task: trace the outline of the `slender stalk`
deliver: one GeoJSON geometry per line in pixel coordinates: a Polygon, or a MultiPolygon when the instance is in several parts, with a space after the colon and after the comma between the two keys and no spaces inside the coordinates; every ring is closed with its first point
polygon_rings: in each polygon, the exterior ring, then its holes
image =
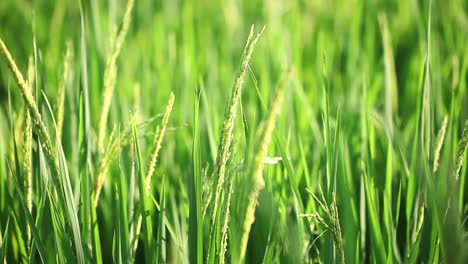
{"type": "Polygon", "coordinates": [[[445,116],[440,129],[437,139],[437,144],[435,150],[434,155],[433,172],[435,173],[438,169],[439,164],[440,154],[443,144],[445,138],[446,130],[448,122],[448,118],[449,117],[445,116]]]}
{"type": "MultiPolygon", "coordinates": [[[[32,157],[32,127],[31,116],[28,109],[25,109],[24,114],[25,121],[23,131],[23,169],[25,181],[26,197],[26,203],[28,211],[32,216],[33,203],[32,199],[33,195],[32,180],[31,161],[32,157]]],[[[29,60],[28,73],[28,82],[29,90],[32,90],[34,83],[34,64],[31,56],[29,60]]],[[[28,224],[27,229],[27,235],[28,245],[31,240],[31,230],[28,224]]]]}
{"type": "Polygon", "coordinates": [[[50,163],[55,176],[59,176],[59,166],[57,157],[53,154],[53,150],[49,134],[45,125],[43,121],[40,113],[28,84],[24,79],[9,51],[4,43],[2,39],[0,39],[0,53],[6,58],[9,67],[12,72],[20,90],[21,95],[31,116],[31,119],[33,123],[33,132],[38,136],[41,141],[43,149],[47,159],[50,163]]]}
{"type": "MultiPolygon", "coordinates": [[[[132,138],[132,133],[131,128],[126,129],[124,133],[120,134],[120,136],[115,136],[115,127],[109,137],[109,143],[107,146],[103,156],[102,155],[98,163],[97,177],[96,183],[94,189],[94,206],[97,207],[99,200],[100,194],[103,187],[104,181],[111,163],[115,160],[123,146],[127,146],[131,142],[132,138]]],[[[140,129],[147,126],[152,123],[155,119],[159,117],[159,115],[152,118],[137,125],[137,128],[140,129]]]]}
{"type": "Polygon", "coordinates": [[[260,138],[261,141],[256,150],[253,162],[249,176],[250,181],[247,186],[250,186],[247,201],[247,206],[242,231],[240,243],[240,263],[244,262],[250,231],[255,218],[255,210],[260,192],[264,188],[265,184],[263,176],[264,162],[265,158],[267,155],[268,149],[271,142],[276,120],[281,110],[282,103],[284,98],[284,91],[293,71],[289,71],[279,83],[276,94],[274,98],[262,132],[260,138]]]}
{"type": "Polygon", "coordinates": [[[104,98],[100,117],[99,121],[98,138],[98,148],[101,153],[105,152],[104,151],[104,139],[105,137],[109,111],[112,98],[114,92],[117,70],[117,60],[119,55],[127,33],[129,29],[131,21],[131,14],[134,4],[134,0],[128,0],[127,3],[124,15],[121,29],[117,35],[112,45],[112,49],[109,57],[108,57],[104,74],[104,87],[103,98],[104,98]]]}
{"type": "Polygon", "coordinates": [[[233,177],[231,176],[228,180],[227,189],[226,187],[227,193],[225,198],[226,200],[223,207],[223,217],[221,235],[221,244],[220,255],[219,260],[220,264],[224,264],[225,262],[225,255],[227,251],[228,239],[228,234],[229,220],[231,215],[230,213],[230,209],[231,201],[233,190],[233,177]]]}
{"type": "Polygon", "coordinates": [[[244,50],[242,57],[240,69],[232,89],[232,94],[228,105],[226,109],[225,116],[221,133],[220,143],[216,163],[214,174],[216,178],[214,186],[215,186],[213,211],[212,212],[212,230],[210,236],[211,238],[216,227],[214,225],[219,206],[219,202],[223,185],[225,180],[226,167],[230,154],[229,150],[233,140],[233,133],[235,120],[237,113],[237,108],[240,98],[246,72],[255,46],[264,29],[264,28],[254,36],[254,26],[252,25],[244,50]]]}
{"type": "MultiPolygon", "coordinates": [[[[163,118],[161,122],[161,129],[158,125],[154,137],[154,148],[151,155],[150,161],[145,178],[147,192],[149,193],[151,182],[157,160],[162,144],[171,112],[173,108],[175,97],[173,93],[171,93],[163,118]]],[[[135,240],[133,248],[136,252],[138,245],[138,236],[139,236],[142,224],[142,215],[140,214],[138,218],[135,230],[135,240]]]]}

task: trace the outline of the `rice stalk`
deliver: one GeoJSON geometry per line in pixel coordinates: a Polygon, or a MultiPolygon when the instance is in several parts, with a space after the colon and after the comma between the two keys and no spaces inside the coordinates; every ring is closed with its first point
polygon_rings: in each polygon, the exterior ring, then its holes
{"type": "Polygon", "coordinates": [[[207,184],[203,186],[203,194],[202,213],[202,219],[205,219],[206,213],[209,206],[210,205],[213,193],[213,189],[209,187],[212,186],[212,183],[211,183],[213,180],[211,176],[209,179],[208,174],[208,166],[206,166],[202,171],[203,179],[206,179],[207,184]]]}
{"type": "Polygon", "coordinates": [[[393,113],[398,113],[398,92],[394,58],[392,47],[392,42],[390,33],[388,27],[387,17],[386,17],[385,13],[380,13],[378,16],[379,23],[381,28],[382,35],[382,39],[384,51],[385,77],[385,113],[387,120],[387,122],[390,128],[390,133],[393,134],[393,113]]]}
{"type": "Polygon", "coordinates": [[[146,179],[147,188],[149,188],[151,182],[151,178],[154,172],[159,152],[161,148],[162,143],[165,134],[168,121],[173,108],[175,97],[171,91],[170,97],[161,123],[161,128],[158,126],[155,133],[153,142],[154,146],[145,179],[146,179]]]}
{"type": "MultiPolygon", "coordinates": [[[[0,50],[2,54],[7,60],[9,66],[14,76],[20,90],[20,93],[31,116],[33,133],[37,136],[46,159],[48,162],[53,176],[52,180],[56,183],[55,187],[62,185],[63,189],[61,191],[66,202],[61,204],[63,210],[68,212],[68,215],[73,233],[74,243],[76,250],[78,262],[83,263],[83,252],[81,242],[81,235],[76,217],[76,211],[73,204],[72,192],[67,169],[64,166],[65,162],[59,163],[59,157],[65,160],[63,152],[54,154],[55,152],[52,146],[49,134],[40,113],[28,84],[24,79],[6,46],[0,38],[0,50]]],[[[46,97],[45,97],[45,99],[50,111],[51,109],[46,97]]],[[[60,145],[58,150],[61,150],[60,145]]]]}
{"type": "Polygon", "coordinates": [[[0,39],[0,51],[7,61],[9,67],[13,74],[17,84],[20,90],[20,94],[23,99],[30,114],[33,125],[33,132],[37,135],[40,140],[42,144],[42,148],[47,158],[50,163],[54,175],[57,176],[59,175],[59,164],[57,158],[53,153],[53,150],[49,134],[45,125],[42,119],[41,115],[33,97],[32,93],[29,88],[29,85],[24,79],[9,51],[1,38],[0,39]]]}
{"type": "MultiPolygon", "coordinates": [[[[153,251],[156,248],[153,248],[154,239],[153,232],[153,225],[152,220],[149,214],[149,201],[150,195],[147,191],[146,187],[145,176],[143,170],[143,162],[139,140],[139,138],[135,122],[135,118],[133,115],[131,119],[132,128],[133,142],[135,146],[135,150],[138,172],[138,188],[140,195],[139,205],[140,213],[139,215],[144,215],[143,228],[143,237],[144,247],[145,263],[153,263],[154,259],[158,259],[155,255],[153,251]]],[[[135,238],[138,238],[139,234],[135,234],[135,238]]]]}
{"type": "Polygon", "coordinates": [[[66,45],[66,52],[63,67],[63,74],[58,87],[57,111],[57,136],[60,140],[62,137],[63,128],[64,114],[64,105],[66,89],[66,85],[69,80],[70,76],[70,70],[72,65],[73,55],[72,42],[69,40],[66,45]]]}
{"type": "Polygon", "coordinates": [[[249,189],[246,212],[241,235],[240,246],[240,262],[243,263],[245,257],[249,235],[250,233],[251,227],[255,219],[255,210],[260,192],[264,188],[265,184],[263,176],[264,161],[267,154],[270,143],[271,142],[276,120],[281,110],[282,103],[284,98],[284,91],[293,71],[289,71],[287,75],[279,82],[276,94],[273,101],[260,137],[260,142],[256,150],[251,170],[248,175],[251,182],[248,183],[249,189]]]}
{"type": "MultiPolygon", "coordinates": [[[[22,135],[23,141],[23,170],[25,182],[26,196],[26,205],[28,210],[31,215],[32,213],[33,204],[32,200],[33,192],[32,183],[32,172],[31,168],[32,154],[32,131],[31,116],[29,110],[25,109],[24,114],[25,119],[24,124],[22,135]]],[[[33,90],[32,89],[34,82],[34,64],[31,56],[29,60],[28,71],[28,82],[29,90],[33,90]]],[[[28,224],[26,228],[27,238],[27,242],[31,241],[31,230],[28,224]]]]}
{"type": "Polygon", "coordinates": [[[332,193],[332,202],[330,206],[326,205],[326,200],[321,187],[319,185],[319,189],[321,200],[313,193],[308,188],[307,191],[313,198],[324,212],[324,216],[321,216],[318,212],[311,215],[316,219],[318,223],[320,223],[326,227],[332,234],[337,250],[336,249],[337,259],[338,263],[345,263],[344,250],[344,244],[342,236],[341,228],[340,224],[336,199],[336,193],[334,190],[332,193]]]}
{"type": "Polygon", "coordinates": [[[215,183],[214,204],[212,214],[212,223],[214,223],[217,214],[221,192],[225,179],[226,166],[230,155],[229,149],[233,140],[233,132],[235,120],[237,114],[237,110],[246,72],[255,46],[264,29],[264,28],[254,36],[254,25],[252,25],[242,56],[240,70],[235,81],[232,89],[232,93],[230,101],[226,109],[225,116],[221,133],[220,142],[214,174],[216,178],[215,183]]]}
{"type": "Polygon", "coordinates": [[[222,227],[221,234],[221,240],[220,255],[219,262],[222,264],[226,263],[225,262],[225,255],[227,251],[228,239],[228,231],[230,215],[230,209],[231,199],[233,191],[233,177],[231,176],[226,187],[227,193],[225,198],[226,200],[222,209],[223,215],[222,227]]]}
{"type": "MultiPolygon", "coordinates": [[[[126,146],[131,143],[132,137],[132,132],[131,127],[126,128],[126,130],[117,137],[115,135],[116,128],[114,127],[109,137],[109,142],[103,155],[99,160],[96,181],[94,189],[94,206],[97,207],[99,200],[100,194],[104,183],[105,177],[109,168],[111,164],[117,157],[122,147],[126,146]]],[[[159,115],[152,118],[137,125],[137,129],[142,129],[150,124],[157,118],[159,118],[159,115]]]]}
{"type": "Polygon", "coordinates": [[[111,133],[109,138],[109,142],[103,156],[101,158],[98,165],[98,169],[97,173],[96,182],[94,190],[94,206],[97,207],[98,205],[100,195],[104,182],[105,176],[113,160],[115,160],[122,146],[129,144],[131,139],[131,134],[127,129],[127,133],[123,133],[118,137],[116,139],[115,134],[116,129],[115,126],[111,133]]]}
{"type": "MultiPolygon", "coordinates": [[[[157,160],[162,144],[166,130],[169,118],[173,108],[175,97],[173,93],[171,92],[169,100],[167,104],[163,118],[161,122],[161,127],[157,126],[154,138],[154,146],[145,178],[146,187],[148,194],[151,184],[151,179],[154,173],[155,167],[157,160]]],[[[142,216],[141,213],[138,217],[135,234],[135,238],[139,236],[142,224],[142,216]]],[[[132,249],[136,250],[138,245],[138,239],[135,239],[134,245],[132,249]]]]}
{"type": "Polygon", "coordinates": [[[433,172],[435,173],[438,169],[439,164],[440,154],[445,137],[447,125],[448,123],[448,118],[449,117],[445,116],[443,121],[439,132],[437,138],[437,144],[435,150],[434,155],[433,172]]]}
{"type": "Polygon", "coordinates": [[[462,136],[458,146],[456,157],[456,163],[455,178],[458,182],[460,170],[463,164],[464,159],[466,150],[468,145],[468,120],[464,122],[466,123],[465,124],[462,136]]]}
{"type": "Polygon", "coordinates": [[[104,74],[104,82],[103,103],[100,117],[99,121],[98,136],[98,148],[101,153],[105,152],[104,151],[104,139],[106,132],[107,122],[112,96],[114,91],[117,71],[117,60],[119,55],[131,22],[131,14],[134,4],[134,0],[128,0],[125,11],[124,15],[121,29],[118,33],[115,39],[112,43],[111,53],[107,60],[105,69],[104,74]]]}

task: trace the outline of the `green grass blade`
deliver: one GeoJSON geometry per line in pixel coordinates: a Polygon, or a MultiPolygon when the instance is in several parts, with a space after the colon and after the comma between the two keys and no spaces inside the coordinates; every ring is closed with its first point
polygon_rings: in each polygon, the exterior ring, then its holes
{"type": "Polygon", "coordinates": [[[192,134],[193,136],[192,153],[193,175],[190,180],[189,189],[190,200],[189,223],[189,247],[190,251],[189,254],[191,263],[203,263],[203,227],[202,204],[202,198],[201,155],[200,142],[199,119],[199,109],[201,90],[195,93],[195,99],[193,117],[193,127],[192,134]]]}
{"type": "Polygon", "coordinates": [[[161,263],[165,263],[166,261],[165,254],[166,254],[165,250],[166,246],[165,229],[166,214],[165,212],[166,208],[165,187],[165,183],[164,178],[161,185],[161,195],[159,204],[161,206],[159,211],[158,224],[156,242],[156,254],[154,260],[157,262],[161,263]]]}
{"type": "Polygon", "coordinates": [[[116,201],[119,210],[118,214],[119,226],[118,224],[119,229],[118,231],[120,239],[119,251],[121,255],[121,261],[126,263],[130,261],[130,256],[129,233],[127,208],[127,199],[128,201],[126,184],[124,174],[121,166],[119,161],[119,168],[120,172],[117,181],[118,201],[116,201]]]}
{"type": "Polygon", "coordinates": [[[27,222],[32,234],[34,244],[38,251],[41,259],[43,263],[48,263],[48,258],[43,247],[43,243],[34,224],[34,221],[27,207],[26,201],[18,182],[15,178],[15,183],[16,189],[20,199],[20,205],[26,218],[27,222]]]}
{"type": "Polygon", "coordinates": [[[0,230],[0,254],[0,262],[2,263],[6,263],[6,259],[8,245],[8,241],[7,239],[10,235],[9,230],[10,232],[9,226],[10,228],[10,220],[11,214],[9,214],[6,222],[4,231],[2,231],[0,230]]]}
{"type": "Polygon", "coordinates": [[[27,251],[24,239],[22,230],[19,225],[18,220],[14,213],[12,212],[14,228],[15,228],[15,233],[17,237],[16,245],[14,246],[18,247],[18,253],[17,253],[20,261],[25,263],[27,260],[27,251]]]}
{"type": "Polygon", "coordinates": [[[138,178],[139,185],[140,199],[140,212],[143,218],[142,226],[144,231],[142,232],[144,245],[145,259],[145,263],[153,263],[154,259],[153,234],[153,229],[151,216],[148,202],[149,196],[146,183],[141,152],[138,136],[136,124],[134,119],[132,119],[132,132],[135,148],[137,159],[139,180],[138,178]]]}

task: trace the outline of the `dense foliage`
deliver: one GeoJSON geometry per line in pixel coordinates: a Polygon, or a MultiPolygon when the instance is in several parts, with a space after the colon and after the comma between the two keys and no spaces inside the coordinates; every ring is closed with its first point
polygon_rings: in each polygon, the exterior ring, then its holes
{"type": "Polygon", "coordinates": [[[316,0],[183,0],[53,1],[2,0],[0,6],[0,263],[36,262],[53,263],[161,262],[180,263],[273,263],[467,263],[468,196],[467,191],[468,97],[468,2],[461,0],[316,0]]]}

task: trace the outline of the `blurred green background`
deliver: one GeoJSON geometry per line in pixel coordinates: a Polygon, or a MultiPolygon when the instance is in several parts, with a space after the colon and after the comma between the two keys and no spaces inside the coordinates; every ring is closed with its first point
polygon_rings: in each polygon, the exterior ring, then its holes
{"type": "MultiPolygon", "coordinates": [[[[296,73],[288,90],[276,131],[284,143],[307,214],[317,207],[305,190],[316,191],[318,185],[325,185],[326,146],[323,131],[324,72],[327,77],[332,131],[339,131],[336,146],[338,158],[334,168],[339,212],[347,262],[380,262],[373,235],[376,231],[367,212],[375,209],[382,229],[387,227],[383,201],[387,198],[394,206],[401,199],[402,206],[391,209],[394,222],[388,231],[382,230],[385,256],[389,262],[410,262],[413,249],[419,247],[415,262],[430,262],[443,246],[447,255],[451,247],[435,238],[434,223],[438,218],[426,196],[422,165],[414,160],[422,154],[413,147],[419,142],[419,111],[428,46],[429,1],[417,0],[202,0],[194,1],[172,0],[144,1],[136,0],[131,25],[118,60],[118,73],[108,123],[108,132],[115,125],[125,127],[136,108],[138,120],[146,120],[162,112],[172,90],[176,96],[174,110],[153,181],[153,193],[159,198],[160,183],[165,179],[169,222],[175,227],[177,237],[168,236],[167,261],[177,263],[188,258],[187,236],[189,208],[188,187],[192,174],[192,123],[197,91],[201,91],[200,126],[201,163],[211,173],[214,167],[224,112],[238,68],[246,38],[252,24],[266,28],[254,52],[243,93],[241,114],[236,123],[235,138],[230,167],[237,186],[242,186],[242,173],[236,170],[249,156],[261,121],[267,112],[262,106],[261,97],[268,103],[274,92],[273,88],[289,65],[296,73]],[[396,78],[397,96],[393,98],[393,115],[389,123],[385,111],[386,63],[384,57],[383,26],[378,17],[387,22],[396,78]],[[363,182],[363,108],[372,123],[369,132],[375,139],[369,148],[372,156],[366,165],[376,199],[373,209],[363,182]],[[411,242],[410,234],[419,218],[411,209],[428,206],[420,245],[411,242]],[[385,175],[388,163],[389,142],[395,142],[392,180],[387,186],[385,175]],[[408,197],[410,177],[418,177],[417,198],[408,197]],[[392,196],[384,198],[383,192],[390,186],[392,196]],[[394,136],[388,136],[388,127],[394,127],[394,136]],[[336,118],[339,109],[341,116],[339,127],[336,118]]],[[[21,71],[26,75],[28,57],[36,56],[39,86],[54,108],[67,40],[73,44],[74,58],[72,78],[66,89],[64,133],[62,143],[74,185],[80,181],[74,170],[79,165],[78,140],[79,98],[83,73],[79,63],[85,53],[81,50],[80,1],[45,1],[1,0],[0,5],[0,36],[9,48],[21,71]]],[[[433,0],[431,12],[431,92],[431,150],[435,147],[435,137],[445,116],[449,116],[449,125],[439,173],[433,175],[443,201],[450,196],[450,190],[438,182],[453,171],[457,148],[468,114],[467,78],[468,50],[468,0],[433,0]]],[[[293,263],[327,261],[319,252],[328,246],[329,236],[319,237],[321,228],[312,226],[301,242],[295,235],[299,217],[294,213],[294,195],[288,181],[285,164],[265,167],[266,189],[261,195],[248,249],[250,263],[258,263],[266,259],[265,246],[274,229],[272,260],[293,263]]],[[[82,1],[83,8],[92,138],[96,138],[99,115],[102,104],[103,76],[114,33],[121,24],[126,1],[82,1]]],[[[2,109],[0,137],[3,155],[9,156],[13,145],[9,140],[9,121],[18,117],[23,104],[5,60],[0,60],[0,98],[2,109]],[[13,115],[8,114],[8,89],[11,96],[13,115]]],[[[104,259],[111,259],[114,227],[113,184],[107,183],[104,188],[98,212],[104,259]]],[[[457,222],[465,231],[453,233],[454,241],[467,241],[466,159],[455,196],[457,222]]],[[[18,196],[9,184],[5,160],[1,167],[0,223],[3,230],[10,212],[20,212],[17,204],[10,204],[18,196]]],[[[130,149],[124,148],[122,156],[125,171],[131,171],[130,149]]],[[[12,240],[8,252],[11,262],[19,260],[12,240]]],[[[47,238],[47,225],[44,219],[43,236],[49,248],[53,248],[53,238],[47,238]]],[[[233,218],[243,201],[239,195],[232,204],[233,218]]],[[[119,174],[118,166],[114,163],[109,175],[119,174]]],[[[39,100],[42,113],[48,113],[44,100],[39,100]]],[[[274,146],[269,151],[270,156],[281,156],[274,146]]],[[[150,146],[151,138],[143,138],[142,146],[150,146]]],[[[233,219],[231,232],[235,233],[238,220],[233,219]]],[[[93,160],[97,159],[97,149],[92,149],[93,160]]],[[[234,234],[229,238],[236,243],[234,234]]],[[[45,114],[48,124],[52,120],[45,114]]]]}

